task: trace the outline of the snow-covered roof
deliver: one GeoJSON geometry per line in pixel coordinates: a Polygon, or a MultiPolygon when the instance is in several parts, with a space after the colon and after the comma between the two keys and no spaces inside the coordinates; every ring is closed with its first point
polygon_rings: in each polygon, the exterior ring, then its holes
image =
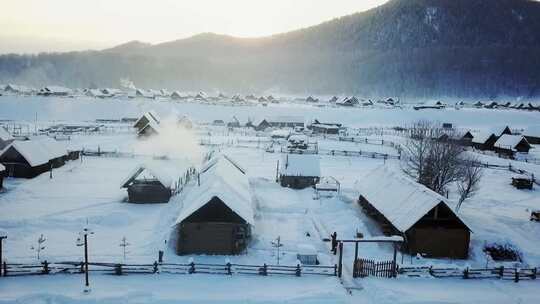
{"type": "Polygon", "coordinates": [[[204,206],[215,197],[219,199],[234,212],[248,223],[254,225],[254,208],[252,202],[249,182],[244,170],[235,162],[225,155],[218,155],[211,159],[202,169],[200,175],[200,185],[195,185],[188,192],[183,200],[183,207],[175,223],[175,225],[180,223],[188,217],[204,206]]]}
{"type": "Polygon", "coordinates": [[[155,124],[159,124],[160,123],[160,119],[158,115],[155,111],[151,110],[152,111],[145,112],[134,124],[134,126],[138,125],[140,121],[144,118],[146,118],[147,121],[157,123],[155,124]]]}
{"type": "Polygon", "coordinates": [[[61,157],[67,154],[67,149],[60,143],[50,138],[41,138],[37,139],[24,141],[14,141],[6,147],[0,152],[0,157],[11,148],[15,149],[29,164],[33,167],[48,163],[49,160],[61,157]]]}
{"type": "Polygon", "coordinates": [[[514,150],[517,145],[523,140],[526,141],[526,139],[521,135],[512,135],[504,134],[495,142],[494,147],[506,149],[514,150]]]}
{"type": "Polygon", "coordinates": [[[320,161],[318,155],[292,154],[283,154],[280,164],[280,174],[286,176],[295,176],[316,177],[320,177],[320,161]]]}
{"type": "Polygon", "coordinates": [[[171,188],[173,184],[173,179],[171,175],[167,173],[165,169],[155,164],[151,164],[147,163],[148,164],[141,164],[136,167],[126,178],[121,184],[121,188],[125,188],[129,186],[135,180],[140,177],[144,179],[155,179],[159,181],[163,186],[167,188],[171,188]]]}
{"type": "Polygon", "coordinates": [[[531,126],[527,126],[529,127],[525,128],[522,134],[525,136],[530,137],[536,137],[540,138],[540,125],[533,125],[531,126]]]}
{"type": "Polygon", "coordinates": [[[381,166],[366,174],[365,178],[356,184],[356,188],[361,195],[376,209],[390,221],[394,227],[401,232],[405,232],[410,228],[432,209],[441,203],[447,205],[452,212],[452,208],[450,208],[447,199],[435,192],[403,175],[403,173],[395,171],[385,166],[381,166]]]}
{"type": "Polygon", "coordinates": [[[0,127],[0,140],[4,141],[11,140],[13,139],[12,135],[4,128],[2,127],[0,127]]]}
{"type": "Polygon", "coordinates": [[[290,135],[288,139],[289,142],[308,142],[308,137],[306,135],[300,134],[292,134],[294,135],[290,135]]]}
{"type": "Polygon", "coordinates": [[[309,244],[300,244],[298,245],[297,246],[297,253],[300,255],[317,255],[317,251],[315,247],[313,245],[309,244]]]}
{"type": "Polygon", "coordinates": [[[142,128],[138,131],[138,135],[143,134],[147,131],[146,130],[150,128],[157,133],[159,133],[160,126],[159,125],[155,120],[151,119],[152,120],[149,120],[147,124],[142,128]]]}
{"type": "Polygon", "coordinates": [[[5,165],[4,167],[1,163],[0,166],[0,172],[2,172],[6,170],[5,165]]]}
{"type": "Polygon", "coordinates": [[[49,92],[54,93],[70,93],[73,91],[70,89],[65,87],[59,86],[46,86],[44,89],[49,92]]]}
{"type": "Polygon", "coordinates": [[[472,141],[473,143],[477,143],[481,144],[485,143],[493,134],[492,132],[481,131],[483,132],[480,132],[472,133],[473,136],[472,141]]]}
{"type": "Polygon", "coordinates": [[[285,115],[283,116],[275,116],[267,118],[265,120],[271,123],[304,123],[304,117],[300,116],[285,115]]]}
{"type": "Polygon", "coordinates": [[[290,130],[286,129],[279,129],[271,132],[271,137],[273,137],[286,138],[290,136],[291,132],[290,130]]]}
{"type": "Polygon", "coordinates": [[[490,128],[490,130],[489,131],[493,133],[493,134],[497,136],[501,136],[505,130],[506,129],[508,128],[509,130],[509,127],[505,125],[500,125],[502,126],[497,126],[490,128]]]}

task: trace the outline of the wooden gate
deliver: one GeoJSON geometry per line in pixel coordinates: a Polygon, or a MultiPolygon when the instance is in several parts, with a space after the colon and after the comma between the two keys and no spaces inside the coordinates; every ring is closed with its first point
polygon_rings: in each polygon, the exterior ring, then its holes
{"type": "Polygon", "coordinates": [[[396,264],[392,261],[383,261],[377,262],[373,260],[363,259],[357,259],[353,266],[353,278],[362,277],[366,277],[371,276],[387,278],[392,278],[396,276],[396,264]]]}

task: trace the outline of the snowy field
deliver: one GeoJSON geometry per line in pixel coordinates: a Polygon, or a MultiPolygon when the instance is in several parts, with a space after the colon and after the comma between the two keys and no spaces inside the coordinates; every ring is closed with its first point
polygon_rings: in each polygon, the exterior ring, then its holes
{"type": "MultiPolygon", "coordinates": [[[[234,263],[276,264],[276,254],[271,242],[280,236],[284,246],[280,257],[283,264],[294,265],[298,244],[312,244],[318,251],[321,265],[333,265],[338,261],[329,251],[329,244],[321,241],[335,231],[342,238],[353,238],[358,231],[366,237],[383,235],[379,229],[356,204],[355,183],[361,182],[366,173],[380,166],[400,167],[399,161],[354,157],[320,155],[322,175],[336,178],[341,184],[341,196],[317,199],[312,188],[298,191],[280,187],[275,181],[276,167],[280,153],[266,153],[262,145],[253,144],[242,146],[224,145],[219,148],[247,169],[256,205],[255,227],[252,240],[244,256],[176,256],[167,242],[171,228],[182,207],[183,192],[175,196],[167,205],[138,205],[126,203],[127,194],[120,184],[137,164],[148,162],[161,162],[171,170],[183,172],[191,165],[199,166],[201,156],[210,148],[197,146],[203,135],[194,131],[184,137],[166,137],[166,143],[152,142],[140,143],[134,132],[123,131],[98,135],[76,135],[64,143],[71,149],[97,149],[132,153],[134,157],[85,157],[53,171],[52,180],[47,173],[30,180],[6,178],[4,192],[0,194],[0,227],[8,232],[9,237],[4,243],[4,255],[8,261],[36,262],[36,253],[30,249],[41,233],[47,237],[46,249],[41,252],[41,259],[51,261],[82,260],[82,249],[74,245],[78,231],[87,223],[96,231],[90,240],[90,256],[93,261],[123,262],[120,240],[125,236],[130,244],[126,262],[151,263],[157,259],[158,250],[165,250],[165,261],[186,263],[191,257],[197,262],[225,263],[226,257],[234,263]],[[164,153],[172,157],[167,160],[152,159],[164,153]]],[[[89,295],[82,294],[82,275],[0,278],[0,303],[72,303],[171,303],[179,301],[198,303],[217,301],[224,303],[274,302],[311,303],[532,303],[538,299],[539,281],[514,283],[505,281],[420,278],[376,279],[351,279],[354,246],[346,244],[344,256],[344,279],[342,283],[336,278],[305,276],[300,278],[280,277],[191,275],[128,276],[116,277],[103,275],[91,277],[93,289],[89,295]]],[[[170,114],[187,115],[197,121],[228,120],[235,116],[243,120],[275,115],[296,115],[360,127],[402,125],[422,118],[454,123],[461,127],[484,129],[505,124],[520,128],[539,123],[540,114],[521,111],[500,111],[471,109],[419,111],[409,110],[320,108],[296,105],[271,105],[264,107],[196,105],[187,103],[175,104],[153,101],[0,97],[0,120],[11,120],[15,123],[37,121],[39,126],[61,121],[80,122],[106,118],[138,117],[143,111],[154,109],[164,118],[170,114]]],[[[398,255],[398,262],[403,264],[483,267],[487,264],[482,249],[484,244],[494,242],[510,243],[519,248],[523,255],[522,267],[540,267],[540,224],[528,220],[531,209],[540,209],[540,190],[517,190],[510,185],[511,171],[486,169],[480,190],[476,196],[464,204],[460,213],[472,229],[469,260],[421,259],[398,255]]],[[[319,149],[352,150],[397,154],[392,147],[319,139],[319,149]]],[[[388,245],[364,244],[360,246],[360,257],[384,260],[391,259],[392,249],[388,245]]],[[[253,134],[227,136],[224,130],[210,137],[223,142],[252,138],[253,134]]],[[[512,162],[521,168],[540,174],[540,165],[512,162]]],[[[508,165],[509,161],[490,156],[480,155],[486,161],[508,165]]],[[[393,137],[372,137],[389,141],[393,137]]]]}

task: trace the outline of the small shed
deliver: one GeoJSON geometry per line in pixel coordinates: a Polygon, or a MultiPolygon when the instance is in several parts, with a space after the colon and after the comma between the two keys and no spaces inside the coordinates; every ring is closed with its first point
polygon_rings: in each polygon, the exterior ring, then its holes
{"type": "Polygon", "coordinates": [[[470,146],[472,145],[472,141],[474,137],[474,135],[470,132],[472,131],[467,131],[460,137],[459,142],[460,144],[466,146],[470,146]]]}
{"type": "Polygon", "coordinates": [[[493,150],[493,147],[498,138],[496,135],[491,132],[480,132],[478,133],[474,133],[471,142],[472,146],[477,149],[482,150],[493,150]]]}
{"type": "Polygon", "coordinates": [[[400,235],[404,237],[406,245],[403,249],[412,254],[420,254],[431,257],[467,258],[468,254],[470,237],[470,229],[458,215],[454,213],[446,198],[407,177],[401,172],[394,171],[387,167],[382,166],[370,172],[356,185],[359,193],[359,203],[367,214],[373,217],[381,226],[384,232],[389,235],[400,235]]]}
{"type": "Polygon", "coordinates": [[[176,251],[178,255],[193,254],[232,255],[240,254],[245,251],[251,237],[251,229],[254,224],[254,210],[249,182],[244,169],[226,155],[218,155],[213,158],[202,168],[196,184],[187,193],[182,202],[183,206],[173,228],[171,243],[176,244],[176,251]]]}
{"type": "Polygon", "coordinates": [[[294,154],[284,154],[281,160],[279,170],[279,179],[281,186],[296,189],[302,189],[315,186],[320,181],[320,161],[318,155],[294,154]]]}
{"type": "Polygon", "coordinates": [[[137,166],[127,177],[122,183],[121,188],[126,188],[128,193],[128,199],[130,203],[167,203],[172,195],[173,179],[157,167],[147,164],[137,166]]]}
{"type": "Polygon", "coordinates": [[[335,135],[339,133],[340,126],[336,124],[337,125],[321,124],[312,124],[310,128],[316,134],[330,134],[335,135]]]}
{"type": "Polygon", "coordinates": [[[298,260],[304,265],[317,265],[319,264],[317,251],[315,247],[313,245],[307,244],[299,244],[297,247],[297,260],[298,260]]]}
{"type": "Polygon", "coordinates": [[[514,159],[516,152],[523,153],[528,153],[531,147],[526,138],[521,135],[512,135],[504,134],[494,143],[494,149],[496,153],[507,156],[514,159]]]}
{"type": "Polygon", "coordinates": [[[530,177],[526,175],[517,175],[512,177],[512,181],[511,183],[515,188],[520,189],[527,189],[532,190],[533,188],[533,179],[530,177]]]}

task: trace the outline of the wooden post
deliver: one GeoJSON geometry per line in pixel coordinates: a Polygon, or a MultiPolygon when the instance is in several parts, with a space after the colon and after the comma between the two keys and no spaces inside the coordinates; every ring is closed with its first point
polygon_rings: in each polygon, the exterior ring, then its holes
{"type": "Polygon", "coordinates": [[[85,286],[88,287],[89,287],[89,280],[88,267],[89,269],[88,262],[88,248],[87,235],[85,232],[84,238],[85,256],[85,286]]]}
{"type": "MultiPolygon", "coordinates": [[[[3,240],[7,238],[7,236],[1,236],[0,239],[0,265],[2,265],[3,261],[3,254],[2,249],[3,251],[2,243],[3,245],[3,240]]],[[[0,277],[2,274],[2,270],[0,267],[0,277]]]]}
{"type": "Polygon", "coordinates": [[[355,244],[355,253],[353,263],[353,278],[356,278],[357,271],[356,266],[357,268],[358,254],[358,247],[359,245],[357,241],[355,244]]]}
{"type": "Polygon", "coordinates": [[[517,268],[515,268],[514,282],[517,282],[515,283],[519,282],[519,269],[517,268]]]}
{"type": "Polygon", "coordinates": [[[339,248],[339,256],[338,273],[338,277],[340,278],[342,277],[343,259],[343,243],[341,242],[340,241],[338,246],[339,248]]]}
{"type": "Polygon", "coordinates": [[[397,246],[394,242],[393,247],[394,251],[393,252],[393,258],[392,271],[392,275],[395,279],[397,276],[397,269],[396,265],[397,251],[397,246]]]}

